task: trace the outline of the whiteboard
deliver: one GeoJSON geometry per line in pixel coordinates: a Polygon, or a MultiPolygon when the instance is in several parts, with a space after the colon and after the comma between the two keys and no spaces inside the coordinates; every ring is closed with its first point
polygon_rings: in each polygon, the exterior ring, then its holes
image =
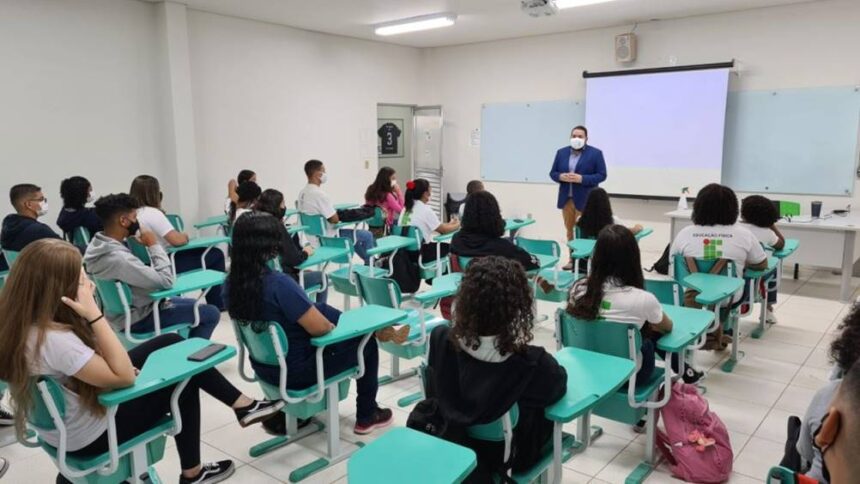
{"type": "MultiPolygon", "coordinates": [[[[852,86],[759,91],[728,92],[725,139],[721,182],[736,190],[749,192],[848,196],[852,195],[858,160],[858,137],[860,133],[860,90],[852,86]]],[[[569,143],[570,128],[585,121],[585,102],[568,100],[525,103],[503,103],[485,104],[482,108],[481,175],[484,180],[492,181],[538,183],[553,183],[548,176],[556,151],[569,143]]],[[[612,177],[612,159],[606,159],[608,175],[612,177]]]]}

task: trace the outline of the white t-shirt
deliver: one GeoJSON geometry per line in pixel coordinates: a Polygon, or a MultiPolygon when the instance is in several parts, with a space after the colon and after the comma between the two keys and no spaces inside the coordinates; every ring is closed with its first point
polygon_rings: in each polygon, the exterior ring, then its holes
{"type": "Polygon", "coordinates": [[[738,224],[730,225],[701,226],[695,225],[687,226],[680,231],[672,243],[670,251],[671,255],[679,254],[685,257],[692,257],[707,260],[727,259],[733,261],[737,267],[738,272],[741,276],[747,263],[755,264],[766,260],[766,255],[759,241],[753,233],[738,224]]]}
{"type": "Polygon", "coordinates": [[[739,225],[748,229],[759,241],[761,243],[771,248],[779,242],[779,238],[776,233],[772,229],[765,227],[761,227],[744,222],[740,222],[739,225]]]}
{"type": "MultiPolygon", "coordinates": [[[[67,433],[67,449],[72,452],[85,447],[94,441],[107,430],[107,418],[94,415],[83,407],[77,394],[67,388],[71,377],[82,369],[95,354],[94,349],[87,346],[72,331],[54,330],[47,330],[37,359],[33,358],[39,331],[35,328],[30,331],[28,338],[28,352],[30,356],[31,374],[49,376],[57,380],[62,387],[65,403],[65,414],[64,421],[67,433]]],[[[55,430],[41,431],[39,436],[56,448],[59,444],[59,432],[55,430]]]]}
{"type": "Polygon", "coordinates": [[[308,184],[299,192],[298,199],[298,209],[300,212],[312,215],[322,215],[326,220],[326,230],[327,236],[336,236],[337,234],[331,225],[327,221],[331,217],[337,213],[333,205],[329,196],[318,186],[314,184],[308,184]]]}
{"type": "Polygon", "coordinates": [[[425,243],[432,243],[433,233],[442,224],[434,211],[420,200],[415,200],[413,207],[410,213],[404,213],[403,220],[408,220],[408,225],[417,227],[421,232],[425,243]]]}
{"type": "Polygon", "coordinates": [[[240,218],[243,214],[252,212],[252,210],[248,208],[237,208],[235,214],[234,222],[240,218]]]}
{"type": "Polygon", "coordinates": [[[142,207],[137,210],[138,221],[142,229],[155,233],[159,245],[166,249],[173,246],[165,239],[166,234],[172,231],[176,230],[162,211],[152,207],[142,207]]]}
{"type": "MultiPolygon", "coordinates": [[[[607,281],[604,285],[604,293],[599,312],[599,318],[612,322],[633,324],[641,329],[646,322],[657,324],[661,322],[663,317],[663,309],[656,296],[644,290],[630,286],[621,286],[611,281],[607,281]]],[[[570,297],[571,303],[585,295],[587,279],[582,279],[572,287],[570,297]]]]}

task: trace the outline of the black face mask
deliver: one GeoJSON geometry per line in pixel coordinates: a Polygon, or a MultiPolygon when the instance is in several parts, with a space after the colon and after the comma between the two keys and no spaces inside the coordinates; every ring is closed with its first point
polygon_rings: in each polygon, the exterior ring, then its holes
{"type": "Polygon", "coordinates": [[[812,443],[814,448],[821,454],[822,458],[822,475],[825,481],[826,482],[830,482],[830,474],[824,456],[826,450],[829,450],[830,446],[826,449],[822,449],[818,444],[816,439],[829,415],[829,411],[822,418],[818,428],[814,434],[812,443]]]}
{"type": "Polygon", "coordinates": [[[281,220],[284,218],[286,211],[285,207],[284,209],[278,209],[274,214],[274,215],[276,219],[281,220]]]}
{"type": "Polygon", "coordinates": [[[126,228],[129,232],[129,236],[133,236],[138,233],[139,229],[140,229],[140,225],[138,221],[134,221],[126,228]]]}

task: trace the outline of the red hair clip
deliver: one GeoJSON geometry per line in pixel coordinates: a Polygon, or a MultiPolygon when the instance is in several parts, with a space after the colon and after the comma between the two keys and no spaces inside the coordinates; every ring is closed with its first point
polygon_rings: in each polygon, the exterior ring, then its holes
{"type": "Polygon", "coordinates": [[[414,190],[415,188],[415,182],[411,180],[406,182],[406,188],[409,190],[414,190]]]}

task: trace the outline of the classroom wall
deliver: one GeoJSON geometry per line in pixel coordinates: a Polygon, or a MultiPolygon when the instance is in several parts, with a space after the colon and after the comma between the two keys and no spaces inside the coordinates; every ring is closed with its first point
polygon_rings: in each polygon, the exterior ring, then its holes
{"type": "Polygon", "coordinates": [[[13,211],[7,200],[8,189],[16,183],[29,182],[42,186],[49,200],[50,212],[43,220],[53,224],[62,205],[59,195],[60,180],[73,175],[85,175],[93,184],[96,192],[102,194],[128,190],[133,175],[144,173],[160,175],[162,152],[161,133],[158,126],[161,116],[160,68],[154,44],[156,21],[153,5],[135,1],[93,0],[4,0],[0,6],[0,141],[0,215],[13,211]]]}
{"type": "MultiPolygon", "coordinates": [[[[675,56],[678,65],[717,62],[736,59],[741,75],[732,78],[732,89],[748,90],[860,84],[860,63],[854,61],[860,40],[860,1],[834,0],[640,24],[635,31],[639,38],[639,59],[628,67],[636,68],[668,66],[670,56],[675,56]]],[[[584,99],[586,86],[581,71],[617,70],[626,67],[616,64],[613,57],[613,36],[631,30],[627,26],[450,47],[427,49],[424,67],[427,102],[443,104],[445,112],[444,150],[445,182],[449,190],[458,192],[468,180],[480,177],[480,148],[469,145],[470,130],[480,128],[481,103],[573,99],[584,99]]],[[[528,235],[561,240],[564,235],[560,212],[555,208],[556,186],[489,182],[487,188],[500,194],[500,202],[507,213],[519,215],[531,213],[539,220],[528,235]]],[[[615,200],[614,209],[623,218],[656,228],[656,234],[643,241],[643,248],[658,254],[668,241],[668,220],[661,214],[675,208],[676,202],[631,200],[615,200]]],[[[855,183],[854,197],[785,197],[806,202],[814,198],[825,200],[825,208],[842,208],[849,203],[860,210],[860,187],[855,183]]],[[[538,154],[535,170],[549,172],[554,153],[538,154]]],[[[665,139],[654,141],[672,143],[672,133],[666,133],[665,139]]],[[[609,176],[612,176],[612,160],[607,160],[609,176]]],[[[800,126],[797,142],[803,142],[800,126]]]]}
{"type": "Polygon", "coordinates": [[[188,17],[197,147],[201,215],[214,214],[223,206],[227,179],[236,175],[241,167],[254,169],[263,188],[273,187],[283,190],[289,205],[306,182],[302,169],[305,160],[316,158],[327,164],[328,180],[325,188],[337,202],[359,201],[377,172],[377,102],[413,104],[421,97],[420,50],[305,31],[282,26],[189,10],[188,17]]]}

